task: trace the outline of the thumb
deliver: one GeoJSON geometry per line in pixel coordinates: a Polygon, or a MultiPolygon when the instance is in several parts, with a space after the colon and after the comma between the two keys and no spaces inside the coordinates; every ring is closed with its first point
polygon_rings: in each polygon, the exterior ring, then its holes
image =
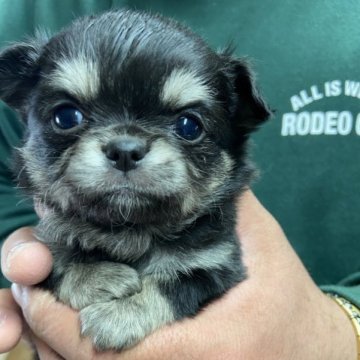
{"type": "Polygon", "coordinates": [[[52,267],[52,257],[48,248],[34,237],[32,229],[28,227],[24,228],[21,228],[10,235],[4,243],[1,252],[1,268],[3,273],[10,281],[25,285],[31,285],[40,282],[46,278],[50,272],[52,267]]]}

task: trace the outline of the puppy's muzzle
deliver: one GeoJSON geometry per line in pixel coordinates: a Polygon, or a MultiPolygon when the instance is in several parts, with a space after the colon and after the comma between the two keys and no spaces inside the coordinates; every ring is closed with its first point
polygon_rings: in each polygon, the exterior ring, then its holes
{"type": "Polygon", "coordinates": [[[126,135],[127,136],[120,136],[116,137],[109,141],[109,143],[103,146],[102,149],[108,159],[113,167],[124,172],[136,169],[139,163],[145,156],[149,152],[149,147],[147,143],[144,139],[138,137],[126,135]]]}

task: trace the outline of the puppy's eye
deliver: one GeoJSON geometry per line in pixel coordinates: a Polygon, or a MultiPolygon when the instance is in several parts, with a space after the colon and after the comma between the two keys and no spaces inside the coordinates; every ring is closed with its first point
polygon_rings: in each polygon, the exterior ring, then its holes
{"type": "Polygon", "coordinates": [[[55,125],[59,128],[63,130],[67,130],[75,127],[80,125],[84,120],[84,116],[83,115],[77,108],[70,106],[63,106],[58,108],[54,111],[54,115],[53,120],[55,125]]]}
{"type": "Polygon", "coordinates": [[[185,115],[178,118],[175,125],[175,133],[182,138],[189,141],[193,141],[197,139],[202,135],[203,131],[203,129],[199,121],[195,116],[191,115],[185,115]]]}

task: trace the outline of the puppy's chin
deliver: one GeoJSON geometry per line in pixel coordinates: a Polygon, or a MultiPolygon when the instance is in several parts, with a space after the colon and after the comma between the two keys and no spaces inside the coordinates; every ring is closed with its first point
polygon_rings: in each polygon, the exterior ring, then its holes
{"type": "Polygon", "coordinates": [[[185,200],[179,195],[164,196],[162,197],[124,187],[111,192],[101,191],[100,193],[84,194],[72,198],[66,212],[71,216],[78,216],[81,220],[105,227],[113,227],[127,225],[131,226],[136,224],[143,225],[166,225],[175,224],[187,216],[184,212],[184,204],[185,200]]]}

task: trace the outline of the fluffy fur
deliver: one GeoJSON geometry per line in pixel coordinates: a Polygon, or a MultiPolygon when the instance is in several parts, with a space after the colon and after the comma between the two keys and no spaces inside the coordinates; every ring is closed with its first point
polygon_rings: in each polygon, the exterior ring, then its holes
{"type": "Polygon", "coordinates": [[[40,36],[31,41],[15,44],[0,53],[0,98],[19,112],[27,126],[24,145],[17,153],[17,172],[19,185],[50,210],[36,228],[37,237],[49,246],[54,258],[54,267],[50,276],[41,286],[51,290],[59,299],[80,311],[82,334],[91,337],[96,349],[121,349],[132,346],[162,325],[197,313],[200,308],[245,278],[238,239],[235,233],[235,201],[250,181],[253,171],[247,160],[246,151],[248,136],[271,114],[255,88],[252,75],[246,63],[227,52],[215,53],[196,35],[175,21],[141,12],[124,10],[107,12],[99,16],[82,18],[50,39],[40,36]],[[59,106],[73,106],[83,114],[84,119],[79,125],[69,129],[59,129],[54,119],[59,106]],[[185,139],[176,132],[176,123],[183,117],[195,119],[201,126],[201,136],[195,139],[185,139]],[[129,147],[134,143],[141,152],[128,169],[109,151],[115,146],[129,147]]]}

